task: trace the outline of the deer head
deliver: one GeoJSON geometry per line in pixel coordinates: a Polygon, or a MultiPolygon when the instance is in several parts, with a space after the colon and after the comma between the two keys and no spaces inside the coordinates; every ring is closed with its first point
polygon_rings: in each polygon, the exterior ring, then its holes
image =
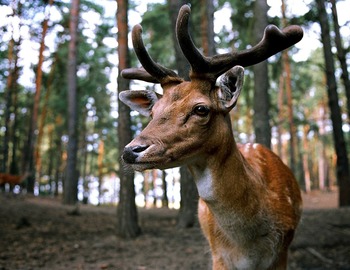
{"type": "Polygon", "coordinates": [[[142,90],[122,91],[119,96],[122,101],[133,109],[146,116],[150,116],[151,120],[145,129],[131,142],[124,148],[123,160],[137,170],[142,170],[154,168],[168,168],[186,164],[205,162],[208,156],[219,153],[224,156],[226,149],[234,145],[230,122],[228,114],[235,105],[243,85],[244,67],[256,64],[281,51],[297,43],[303,36],[302,28],[295,26],[290,26],[281,31],[276,27],[271,25],[266,28],[263,38],[256,46],[244,51],[234,52],[207,57],[203,56],[194,44],[189,33],[188,27],[191,10],[189,6],[183,5],[179,12],[176,28],[177,38],[183,53],[191,65],[190,81],[186,81],[174,72],[154,62],[147,52],[142,40],[142,26],[136,25],[132,31],[132,39],[135,52],[143,67],[127,69],[122,71],[122,77],[130,79],[137,79],[149,82],[160,83],[163,89],[163,96],[152,91],[142,90]],[[221,74],[220,86],[216,86],[216,81],[221,74]]]}

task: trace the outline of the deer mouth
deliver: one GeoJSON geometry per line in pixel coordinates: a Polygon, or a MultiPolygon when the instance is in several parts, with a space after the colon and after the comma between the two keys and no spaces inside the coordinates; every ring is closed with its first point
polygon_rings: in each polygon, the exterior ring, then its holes
{"type": "Polygon", "coordinates": [[[139,171],[143,171],[149,169],[159,168],[163,168],[166,163],[167,158],[164,157],[165,150],[154,144],[150,145],[125,146],[122,157],[123,160],[126,164],[131,166],[134,170],[139,171]]]}

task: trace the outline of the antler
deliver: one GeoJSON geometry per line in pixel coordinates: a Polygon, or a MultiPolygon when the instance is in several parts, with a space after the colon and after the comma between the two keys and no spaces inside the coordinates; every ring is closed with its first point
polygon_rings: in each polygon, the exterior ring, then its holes
{"type": "Polygon", "coordinates": [[[200,53],[194,44],[188,30],[189,29],[188,24],[191,11],[189,5],[185,5],[180,8],[176,26],[177,38],[182,51],[192,67],[192,77],[206,75],[209,79],[216,80],[216,78],[237,64],[245,67],[253,65],[263,61],[275,54],[293,45],[301,40],[303,36],[303,31],[301,27],[293,25],[285,28],[283,31],[279,30],[275,25],[266,26],[263,38],[257,45],[250,49],[238,52],[234,52],[218,55],[211,57],[206,57],[200,53]]]}
{"type": "MultiPolygon", "coordinates": [[[[177,38],[183,53],[189,62],[192,68],[191,77],[204,77],[214,82],[222,74],[234,66],[239,65],[246,67],[256,64],[265,60],[271,56],[293,45],[301,40],[303,36],[303,31],[301,27],[293,25],[285,28],[281,31],[275,25],[270,25],[266,27],[262,40],[255,46],[249,49],[238,52],[234,52],[207,57],[201,54],[194,44],[190,35],[188,26],[191,10],[188,5],[183,5],[180,9],[176,25],[177,38]]],[[[132,68],[123,70],[121,74],[124,78],[131,79],[137,79],[149,82],[164,84],[168,82],[179,82],[184,81],[175,72],[162,66],[154,61],[149,55],[142,40],[142,27],[139,25],[135,25],[132,31],[132,39],[135,52],[143,67],[139,68],[132,68]]]]}
{"type": "Polygon", "coordinates": [[[173,71],[164,67],[157,63],[151,58],[146,49],[143,42],[142,37],[142,27],[139,25],[134,25],[132,32],[132,38],[134,50],[137,56],[143,67],[139,68],[133,68],[122,70],[121,74],[124,78],[131,79],[137,79],[149,82],[158,83],[162,84],[169,81],[182,81],[182,79],[173,71]]]}

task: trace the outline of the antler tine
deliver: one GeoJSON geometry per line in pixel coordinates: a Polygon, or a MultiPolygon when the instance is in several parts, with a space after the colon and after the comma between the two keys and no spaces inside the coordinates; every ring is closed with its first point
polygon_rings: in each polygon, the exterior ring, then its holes
{"type": "Polygon", "coordinates": [[[123,78],[130,79],[136,79],[141,80],[146,82],[155,83],[160,83],[160,81],[151,75],[142,67],[140,68],[131,68],[125,69],[121,71],[121,75],[123,78]]]}
{"type": "Polygon", "coordinates": [[[122,77],[130,79],[138,79],[149,82],[158,83],[164,83],[169,81],[169,79],[172,80],[181,81],[181,78],[173,71],[162,66],[158,64],[151,58],[146,49],[143,42],[142,37],[142,29],[141,25],[135,25],[132,30],[132,39],[134,50],[139,60],[143,66],[143,68],[135,68],[127,69],[122,71],[122,77]]]}
{"type": "Polygon", "coordinates": [[[199,74],[204,69],[207,73],[209,68],[209,59],[200,53],[196,47],[189,33],[189,19],[191,12],[191,8],[187,5],[183,5],[180,10],[178,16],[176,24],[176,33],[179,44],[183,53],[190,64],[193,72],[197,72],[197,70],[199,74]]]}
{"type": "Polygon", "coordinates": [[[215,81],[217,77],[236,65],[240,65],[244,67],[250,66],[256,64],[265,60],[271,56],[293,45],[301,40],[303,36],[303,31],[301,27],[293,25],[285,28],[283,31],[279,30],[276,26],[270,25],[266,27],[262,40],[255,47],[239,52],[234,52],[208,57],[203,56],[194,44],[190,35],[189,36],[188,24],[191,11],[190,6],[184,5],[180,10],[178,17],[176,28],[178,41],[183,52],[192,67],[192,76],[196,76],[203,74],[215,81]]]}

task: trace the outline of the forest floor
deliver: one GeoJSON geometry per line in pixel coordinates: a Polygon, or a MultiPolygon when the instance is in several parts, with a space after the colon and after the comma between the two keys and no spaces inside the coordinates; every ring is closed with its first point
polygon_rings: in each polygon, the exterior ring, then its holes
{"type": "MultiPolygon", "coordinates": [[[[160,269],[172,270],[179,269],[210,269],[210,255],[208,246],[198,226],[187,229],[178,229],[176,225],[177,211],[164,209],[139,209],[139,222],[142,229],[142,235],[133,240],[123,240],[115,236],[116,220],[116,207],[108,206],[79,205],[79,215],[75,215],[72,207],[62,205],[58,199],[35,197],[21,195],[15,196],[2,193],[0,197],[0,270],[17,269],[81,270],[92,269],[133,269],[137,270],[160,269]]],[[[304,195],[304,214],[295,238],[290,248],[289,263],[289,269],[350,269],[350,208],[336,208],[337,202],[337,192],[315,192],[309,195],[304,195]]]]}

